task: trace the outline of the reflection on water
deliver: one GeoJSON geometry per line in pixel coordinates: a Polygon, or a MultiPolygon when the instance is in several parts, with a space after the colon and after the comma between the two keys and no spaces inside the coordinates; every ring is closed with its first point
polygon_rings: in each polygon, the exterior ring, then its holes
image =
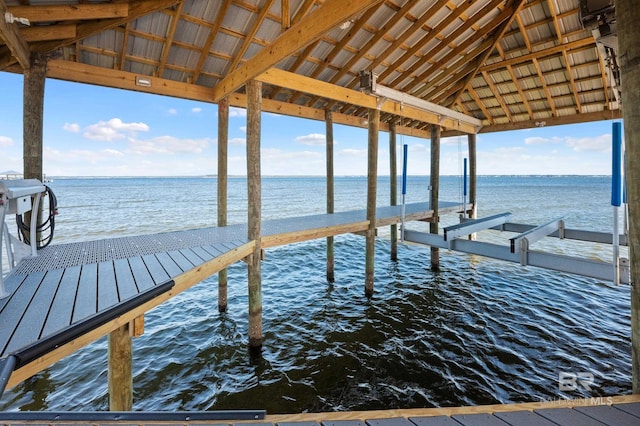
{"type": "MultiPolygon", "coordinates": [[[[630,392],[630,331],[629,288],[587,279],[443,251],[440,272],[429,271],[429,248],[401,244],[398,263],[389,261],[389,244],[382,238],[376,242],[376,289],[371,300],[364,296],[364,238],[348,235],[336,237],[336,282],[329,285],[325,279],[325,244],[320,240],[268,250],[263,265],[263,289],[265,345],[260,356],[252,356],[247,349],[246,265],[237,263],[229,271],[229,313],[217,312],[217,277],[212,277],[147,314],[145,334],[134,341],[135,410],[198,410],[260,408],[272,413],[442,406],[547,400],[561,398],[592,397],[630,392]],[[558,377],[561,372],[594,374],[592,390],[559,391],[558,377]]],[[[5,394],[0,408],[30,410],[107,410],[106,341],[104,337],[5,394]]],[[[78,238],[92,218],[114,234],[149,232],[150,223],[156,226],[163,220],[176,227],[175,218],[154,219],[160,209],[157,202],[141,208],[145,221],[119,211],[111,223],[77,206],[79,214],[65,220],[78,238]]],[[[554,207],[541,211],[539,203],[568,198],[566,178],[555,178],[541,196],[529,187],[529,198],[517,198],[518,193],[504,177],[499,183],[486,178],[484,187],[512,195],[514,199],[508,210],[524,210],[523,202],[532,216],[555,215],[554,207]]],[[[186,196],[168,190],[174,183],[153,184],[144,180],[138,189],[182,203],[189,221],[208,221],[192,211],[186,196]]],[[[567,226],[606,228],[607,205],[602,209],[586,205],[590,212],[567,226]]],[[[590,197],[602,196],[607,190],[597,177],[587,182],[590,197]]],[[[500,195],[487,190],[484,216],[504,207],[490,201],[500,195]]],[[[178,206],[167,205],[164,216],[180,215],[178,206]]],[[[322,193],[305,203],[321,206],[322,193]]],[[[301,200],[300,213],[316,213],[301,200]]],[[[209,187],[191,183],[195,195],[209,187]]],[[[59,192],[68,192],[67,200],[79,189],[68,187],[59,192]]],[[[550,249],[565,250],[559,242],[550,242],[550,249]]],[[[214,218],[212,207],[202,210],[214,218]]]]}

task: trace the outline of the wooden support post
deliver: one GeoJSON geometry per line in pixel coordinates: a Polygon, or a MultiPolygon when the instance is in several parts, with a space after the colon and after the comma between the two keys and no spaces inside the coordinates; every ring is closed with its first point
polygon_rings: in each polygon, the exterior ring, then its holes
{"type": "Polygon", "coordinates": [[[262,86],[260,82],[252,80],[246,83],[247,99],[247,139],[246,143],[247,165],[248,211],[248,239],[256,243],[253,251],[248,260],[248,286],[249,308],[249,348],[260,348],[262,344],[262,305],[261,282],[261,178],[260,157],[262,86]]]}
{"type": "MultiPolygon", "coordinates": [[[[228,136],[229,114],[229,105],[228,98],[225,97],[218,102],[218,159],[217,182],[217,226],[222,227],[227,226],[227,209],[228,173],[227,169],[228,157],[228,136]]],[[[218,306],[219,312],[226,312],[228,303],[227,289],[228,279],[228,273],[226,268],[218,272],[218,306]]]]}
{"type": "Polygon", "coordinates": [[[45,84],[47,65],[47,58],[45,54],[41,53],[32,53],[30,57],[31,67],[24,70],[23,91],[24,102],[23,111],[23,149],[24,153],[23,162],[23,174],[25,179],[36,179],[43,180],[43,123],[45,84]]]}
{"type": "Polygon", "coordinates": [[[374,275],[376,216],[377,175],[378,145],[378,139],[380,116],[380,111],[376,109],[370,109],[368,119],[368,144],[367,203],[367,215],[368,227],[366,237],[366,258],[365,291],[365,295],[372,296],[374,289],[374,275]]]}
{"type": "MultiPolygon", "coordinates": [[[[327,187],[326,202],[327,214],[334,214],[334,147],[333,124],[333,116],[331,110],[326,110],[325,113],[326,135],[326,185],[327,187]]],[[[326,277],[328,282],[335,282],[334,263],[334,237],[330,235],[327,239],[326,277]]]]}
{"type": "MultiPolygon", "coordinates": [[[[469,202],[472,206],[469,218],[473,219],[477,219],[477,161],[476,134],[469,134],[468,137],[469,167],[469,202]]],[[[476,240],[476,233],[469,234],[469,240],[476,240]]]]}
{"type": "MultiPolygon", "coordinates": [[[[394,119],[389,126],[389,147],[390,169],[390,205],[394,206],[397,205],[397,159],[396,130],[396,123],[394,119]]],[[[398,258],[397,254],[398,248],[398,229],[397,224],[392,224],[390,228],[390,241],[391,245],[390,252],[390,259],[396,262],[398,258]]]]}
{"type": "Polygon", "coordinates": [[[132,350],[132,339],[129,328],[129,322],[109,334],[108,343],[108,363],[109,409],[112,411],[131,411],[133,407],[132,350]]]}
{"type": "MultiPolygon", "coordinates": [[[[430,181],[431,190],[430,201],[430,209],[433,210],[433,217],[430,223],[430,233],[437,234],[438,230],[439,215],[438,210],[439,188],[440,149],[440,137],[441,129],[439,125],[431,125],[431,158],[430,181]]],[[[435,270],[439,269],[439,248],[435,247],[431,247],[431,268],[435,270]]]]}
{"type": "Polygon", "coordinates": [[[640,214],[640,148],[640,32],[636,29],[640,20],[640,11],[636,0],[617,0],[615,3],[617,20],[618,42],[618,56],[621,69],[621,76],[622,92],[624,96],[622,107],[623,111],[626,152],[626,177],[629,214],[629,247],[631,278],[631,314],[632,364],[632,391],[636,394],[640,393],[640,214]]]}

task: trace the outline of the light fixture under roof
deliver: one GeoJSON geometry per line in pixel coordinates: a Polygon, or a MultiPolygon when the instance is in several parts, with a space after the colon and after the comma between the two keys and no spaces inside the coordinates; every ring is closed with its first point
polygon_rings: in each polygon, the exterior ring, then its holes
{"type": "Polygon", "coordinates": [[[348,20],[344,22],[338,27],[342,30],[345,30],[349,28],[350,28],[353,23],[353,21],[352,20],[348,20]]]}
{"type": "Polygon", "coordinates": [[[147,77],[136,76],[135,80],[135,84],[139,86],[146,87],[151,87],[151,78],[147,77]]]}

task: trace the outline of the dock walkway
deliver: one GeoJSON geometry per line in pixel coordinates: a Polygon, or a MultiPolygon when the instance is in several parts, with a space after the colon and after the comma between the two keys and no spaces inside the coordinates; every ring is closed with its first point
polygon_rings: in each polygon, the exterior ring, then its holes
{"type": "MultiPolygon", "coordinates": [[[[68,354],[127,323],[133,322],[149,310],[252,253],[256,241],[247,240],[247,228],[245,224],[164,233],[49,246],[41,250],[37,257],[24,259],[6,278],[5,285],[11,296],[0,300],[0,370],[9,371],[8,386],[12,386],[37,373],[68,354]]],[[[365,209],[346,212],[271,220],[262,222],[261,247],[266,248],[346,233],[365,231],[368,226],[365,209]]],[[[401,222],[401,206],[390,206],[377,208],[376,226],[386,226],[401,222]]],[[[434,215],[426,202],[406,205],[406,220],[424,220],[434,215]]],[[[459,211],[461,204],[440,202],[440,213],[459,211]]]]}

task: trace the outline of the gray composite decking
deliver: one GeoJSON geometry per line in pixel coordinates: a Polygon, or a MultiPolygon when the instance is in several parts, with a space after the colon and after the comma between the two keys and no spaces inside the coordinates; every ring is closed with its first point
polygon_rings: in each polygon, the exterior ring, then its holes
{"type": "MultiPolygon", "coordinates": [[[[38,252],[38,256],[24,259],[5,279],[5,286],[11,294],[0,301],[0,360],[11,355],[17,358],[18,367],[26,364],[56,347],[144,303],[154,297],[170,290],[176,277],[247,243],[247,226],[243,224],[224,227],[216,227],[48,246],[38,252]]],[[[262,236],[265,237],[358,223],[366,220],[366,210],[353,211],[262,221],[262,236]]],[[[397,222],[401,211],[400,205],[377,208],[377,223],[397,222]]],[[[406,216],[427,217],[432,214],[427,203],[415,203],[406,205],[406,216]]],[[[441,202],[440,211],[455,211],[460,204],[441,202]]]]}
{"type": "MultiPolygon", "coordinates": [[[[237,419],[245,421],[228,420],[233,414],[213,411],[209,412],[155,413],[135,412],[130,413],[92,412],[59,413],[55,412],[22,412],[0,413],[0,425],[8,425],[31,423],[55,425],[72,423],[79,424],[99,424],[103,425],[118,424],[142,425],[155,424],[189,425],[204,424],[211,426],[430,426],[576,426],[636,426],[640,424],[640,401],[609,405],[599,405],[570,408],[555,408],[487,413],[477,412],[466,414],[382,418],[366,420],[330,420],[341,413],[322,413],[315,416],[326,416],[327,420],[311,421],[286,421],[270,422],[266,420],[247,420],[248,414],[263,418],[263,414],[259,414],[245,412],[238,415],[237,419]]],[[[472,407],[477,410],[483,407],[472,407]]]]}

